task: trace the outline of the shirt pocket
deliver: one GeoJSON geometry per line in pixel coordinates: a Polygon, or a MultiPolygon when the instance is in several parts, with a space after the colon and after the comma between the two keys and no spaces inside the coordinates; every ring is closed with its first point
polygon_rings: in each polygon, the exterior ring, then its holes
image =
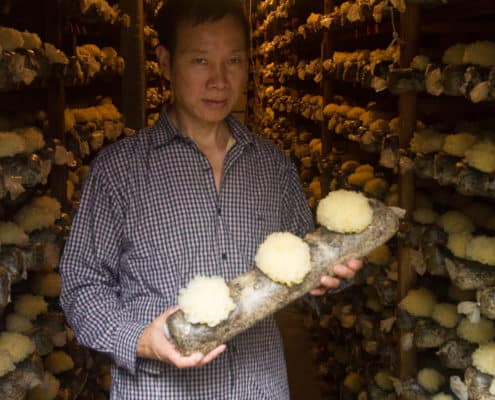
{"type": "Polygon", "coordinates": [[[254,265],[254,257],[259,246],[271,233],[279,231],[280,227],[278,210],[273,206],[259,202],[251,207],[248,214],[244,219],[245,223],[244,230],[241,237],[238,238],[238,243],[241,243],[241,246],[245,255],[250,262],[250,265],[254,265]]]}
{"type": "Polygon", "coordinates": [[[278,212],[272,207],[259,207],[254,213],[255,224],[255,228],[258,233],[258,237],[263,241],[268,235],[274,232],[279,231],[280,227],[278,212]]]}
{"type": "Polygon", "coordinates": [[[139,256],[135,254],[127,258],[120,275],[120,279],[122,290],[122,296],[124,299],[128,298],[132,301],[137,298],[158,297],[162,299],[164,303],[170,306],[174,305],[176,301],[180,274],[173,261],[168,257],[157,253],[153,255],[139,256]]]}

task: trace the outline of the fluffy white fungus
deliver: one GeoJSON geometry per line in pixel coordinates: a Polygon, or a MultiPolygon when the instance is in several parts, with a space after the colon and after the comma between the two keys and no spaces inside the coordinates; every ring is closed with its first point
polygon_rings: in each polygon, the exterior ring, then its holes
{"type": "Polygon", "coordinates": [[[381,199],[387,192],[389,188],[387,181],[382,178],[375,177],[369,180],[365,183],[363,188],[364,192],[372,197],[381,199]]]}
{"type": "Polygon", "coordinates": [[[48,297],[56,297],[60,296],[61,286],[61,275],[57,272],[49,272],[47,273],[39,273],[33,276],[31,285],[35,294],[48,297]]]}
{"type": "Polygon", "coordinates": [[[5,51],[11,51],[22,47],[24,42],[22,34],[18,31],[14,29],[2,26],[0,29],[0,47],[5,51]]]}
{"type": "Polygon", "coordinates": [[[453,304],[445,303],[437,303],[434,307],[431,317],[434,320],[440,325],[447,328],[454,328],[457,324],[460,318],[459,314],[457,312],[457,306],[453,304]]]}
{"type": "Polygon", "coordinates": [[[388,371],[386,370],[380,370],[375,374],[374,379],[375,383],[382,389],[388,391],[392,391],[394,387],[393,386],[392,380],[390,379],[393,375],[388,371]]]}
{"type": "Polygon", "coordinates": [[[22,128],[17,128],[15,131],[22,137],[25,142],[25,152],[32,153],[37,151],[41,149],[46,145],[44,140],[43,133],[39,128],[33,127],[24,127],[22,128]]]}
{"type": "Polygon", "coordinates": [[[349,390],[354,393],[358,393],[361,388],[363,385],[363,379],[357,372],[353,371],[352,371],[348,373],[344,379],[343,384],[349,390]]]}
{"type": "Polygon", "coordinates": [[[368,262],[380,266],[385,266],[389,265],[392,259],[392,255],[389,247],[385,244],[376,248],[369,253],[366,257],[368,262]]]}
{"type": "Polygon", "coordinates": [[[437,220],[438,216],[436,212],[433,209],[429,208],[417,208],[413,211],[412,216],[413,220],[418,223],[423,224],[432,224],[437,220]]]}
{"type": "Polygon", "coordinates": [[[411,289],[399,304],[399,307],[403,309],[413,316],[420,317],[429,317],[432,315],[436,301],[434,295],[428,289],[422,288],[417,289],[411,289]]]}
{"type": "Polygon", "coordinates": [[[368,200],[363,194],[357,192],[344,190],[337,190],[330,193],[319,202],[316,213],[317,222],[329,230],[337,232],[346,233],[361,232],[369,226],[372,220],[373,212],[368,200]]]}
{"type": "Polygon", "coordinates": [[[75,189],[74,184],[71,180],[67,179],[66,182],[66,197],[68,201],[72,201],[71,200],[74,195],[75,189]]]}
{"type": "Polygon", "coordinates": [[[447,248],[451,251],[454,256],[461,258],[466,258],[466,251],[468,243],[472,240],[472,235],[468,232],[462,232],[460,233],[453,233],[448,236],[447,248]]]}
{"type": "Polygon", "coordinates": [[[235,304],[230,296],[229,289],[223,278],[219,276],[206,277],[204,276],[195,276],[188,284],[186,288],[180,289],[179,294],[178,303],[180,307],[185,314],[186,319],[191,323],[197,323],[206,324],[211,327],[215,326],[227,318],[230,312],[236,308],[235,304]]]}
{"type": "Polygon", "coordinates": [[[495,342],[491,342],[484,344],[480,345],[478,349],[472,354],[472,358],[473,364],[477,369],[483,373],[489,374],[495,377],[495,342]]]}
{"type": "Polygon", "coordinates": [[[388,133],[389,129],[389,122],[383,119],[379,119],[375,121],[368,127],[371,131],[380,133],[384,134],[388,133]]]}
{"type": "Polygon", "coordinates": [[[362,114],[361,115],[359,119],[360,119],[364,126],[369,126],[375,121],[381,117],[379,113],[369,110],[362,114]]]}
{"type": "Polygon", "coordinates": [[[29,319],[24,316],[15,313],[11,313],[6,316],[5,321],[5,325],[6,331],[13,332],[21,333],[25,333],[29,331],[33,328],[33,325],[29,319]]]}
{"type": "Polygon", "coordinates": [[[361,118],[359,117],[367,111],[363,108],[359,107],[352,107],[347,113],[347,118],[355,120],[361,118]]]}
{"type": "Polygon", "coordinates": [[[487,41],[477,41],[470,44],[466,46],[463,57],[463,64],[470,64],[479,65],[485,67],[489,67],[495,65],[495,42],[487,41]]]}
{"type": "Polygon", "coordinates": [[[377,294],[371,294],[367,296],[367,297],[365,305],[367,308],[377,313],[379,313],[384,309],[383,305],[380,301],[377,294]]]}
{"type": "Polygon", "coordinates": [[[466,258],[483,264],[491,265],[495,266],[495,237],[490,237],[481,235],[473,237],[467,244],[466,249],[466,258]]]}
{"type": "Polygon", "coordinates": [[[27,232],[31,232],[37,229],[47,228],[53,225],[60,216],[61,214],[61,206],[57,199],[47,196],[42,196],[34,199],[28,204],[22,207],[17,213],[14,218],[14,221],[27,232]]]}
{"type": "Polygon", "coordinates": [[[23,31],[25,32],[21,32],[21,34],[23,38],[23,48],[26,49],[37,49],[41,48],[42,42],[38,34],[29,32],[27,31],[23,31]]]}
{"type": "Polygon", "coordinates": [[[60,381],[49,372],[45,371],[43,376],[43,380],[41,384],[28,391],[27,400],[53,400],[57,397],[60,387],[60,381]]]}
{"type": "Polygon", "coordinates": [[[315,177],[308,186],[307,190],[310,195],[309,197],[313,197],[317,199],[321,199],[322,194],[321,190],[321,186],[319,178],[315,177]]]}
{"type": "Polygon", "coordinates": [[[495,335],[495,329],[493,321],[481,317],[479,323],[474,323],[470,322],[468,318],[463,318],[459,323],[457,327],[457,335],[471,343],[484,344],[494,339],[495,335]]]}
{"type": "Polygon", "coordinates": [[[55,147],[54,160],[55,164],[58,165],[62,165],[73,166],[77,163],[75,161],[74,154],[70,151],[68,151],[65,147],[60,145],[56,145],[55,147]]]}
{"type": "Polygon", "coordinates": [[[67,132],[74,128],[75,124],[76,126],[76,121],[73,113],[72,110],[68,109],[65,109],[64,112],[64,132],[67,132]]]}
{"type": "Polygon", "coordinates": [[[399,196],[398,192],[393,191],[389,191],[385,197],[384,201],[386,205],[391,207],[394,206],[398,207],[399,205],[399,196]]]}
{"type": "Polygon", "coordinates": [[[255,259],[256,266],[272,280],[289,286],[300,283],[311,269],[311,259],[309,246],[300,237],[288,232],[276,232],[269,235],[259,247],[256,254],[255,259]]]}
{"type": "Polygon", "coordinates": [[[464,157],[466,151],[473,145],[477,142],[478,138],[475,134],[467,132],[463,132],[455,134],[447,135],[445,139],[443,147],[443,151],[448,154],[459,157],[464,157]]]}
{"type": "Polygon", "coordinates": [[[473,232],[475,228],[473,223],[469,217],[462,213],[458,211],[453,210],[447,212],[443,214],[437,219],[436,224],[442,228],[445,232],[450,234],[453,233],[469,232],[473,232]]]}
{"type": "Polygon", "coordinates": [[[358,162],[354,160],[348,160],[344,162],[343,162],[341,166],[341,170],[345,172],[346,171],[354,171],[358,166],[359,168],[359,162],[358,162]]]}
{"type": "Polygon", "coordinates": [[[442,59],[443,64],[462,65],[463,63],[464,53],[466,48],[466,44],[458,43],[448,48],[444,53],[442,59]]]}
{"type": "Polygon", "coordinates": [[[46,356],[44,360],[44,365],[46,370],[47,370],[53,374],[57,374],[68,371],[74,368],[74,363],[70,355],[63,351],[54,351],[46,356]]]}
{"type": "Polygon", "coordinates": [[[5,351],[0,351],[0,377],[4,376],[6,374],[15,370],[15,365],[9,353],[5,351]]]}
{"type": "Polygon", "coordinates": [[[431,397],[431,400],[457,400],[452,395],[442,392],[436,394],[431,397]]]}
{"type": "Polygon", "coordinates": [[[0,350],[8,353],[14,363],[18,363],[26,358],[35,351],[35,345],[32,340],[28,337],[22,334],[14,332],[0,332],[0,350]]]}
{"type": "Polygon", "coordinates": [[[43,265],[42,270],[47,271],[52,271],[58,267],[60,257],[60,253],[61,249],[58,245],[52,242],[45,243],[43,254],[43,265]]]}
{"type": "Polygon", "coordinates": [[[367,182],[374,178],[374,174],[372,171],[362,170],[364,171],[355,172],[349,175],[347,179],[348,183],[352,185],[360,187],[364,187],[367,182]]]}
{"type": "Polygon", "coordinates": [[[422,55],[418,55],[413,58],[413,59],[411,63],[411,68],[416,69],[423,71],[425,71],[430,61],[429,57],[422,55]]]}
{"type": "Polygon", "coordinates": [[[15,132],[0,132],[0,157],[10,157],[19,154],[26,152],[26,143],[24,139],[20,135],[15,132]]]}
{"type": "Polygon", "coordinates": [[[25,317],[33,321],[39,315],[48,311],[48,305],[42,296],[37,296],[29,294],[23,294],[16,299],[14,303],[14,309],[16,313],[25,317]]]}
{"type": "Polygon", "coordinates": [[[60,50],[50,43],[45,42],[43,45],[44,46],[45,54],[49,61],[51,63],[68,64],[69,60],[65,54],[60,50]]]}
{"type": "Polygon", "coordinates": [[[16,245],[20,246],[25,245],[29,242],[29,238],[25,232],[17,225],[11,222],[0,222],[0,244],[5,245],[16,245]]]}
{"type": "Polygon", "coordinates": [[[430,393],[434,393],[438,391],[445,381],[445,377],[439,372],[435,369],[431,368],[423,368],[418,372],[417,379],[419,384],[430,393]]]}
{"type": "Polygon", "coordinates": [[[99,106],[98,107],[98,111],[100,112],[102,119],[116,121],[120,120],[122,117],[122,115],[118,110],[114,104],[110,103],[106,103],[99,106]]]}
{"type": "Polygon", "coordinates": [[[491,173],[495,172],[495,140],[486,138],[476,143],[469,148],[465,153],[465,159],[468,164],[473,167],[483,172],[487,173],[491,173]]]}
{"type": "Polygon", "coordinates": [[[413,137],[410,143],[410,147],[412,152],[417,153],[426,153],[439,152],[443,147],[446,135],[438,132],[432,129],[427,128],[420,131],[414,133],[413,137]]]}

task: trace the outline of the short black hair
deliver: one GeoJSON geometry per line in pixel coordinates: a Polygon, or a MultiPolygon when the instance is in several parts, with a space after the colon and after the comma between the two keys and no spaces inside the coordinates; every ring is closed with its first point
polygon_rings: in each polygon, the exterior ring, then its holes
{"type": "Polygon", "coordinates": [[[175,52],[177,41],[177,28],[179,24],[185,21],[190,21],[195,26],[207,22],[215,22],[227,16],[232,16],[239,20],[245,35],[246,43],[246,50],[249,46],[249,24],[243,6],[239,0],[165,0],[163,5],[157,14],[155,27],[158,33],[160,45],[163,45],[170,53],[172,57],[175,52]]]}

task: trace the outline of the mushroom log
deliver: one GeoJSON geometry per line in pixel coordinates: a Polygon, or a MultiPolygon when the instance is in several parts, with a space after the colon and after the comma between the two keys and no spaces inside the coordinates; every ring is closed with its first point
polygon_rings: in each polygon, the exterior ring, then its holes
{"type": "Polygon", "coordinates": [[[167,335],[174,340],[181,353],[186,354],[191,354],[195,352],[207,353],[221,344],[226,342],[268,316],[274,313],[293,301],[301,297],[320,284],[320,277],[326,274],[333,275],[333,265],[354,258],[361,258],[390,239],[398,231],[400,218],[404,216],[404,211],[398,208],[388,207],[379,201],[370,198],[370,205],[373,210],[373,216],[370,225],[360,233],[346,234],[332,232],[322,227],[313,232],[306,235],[304,239],[310,248],[311,256],[311,269],[301,283],[289,286],[278,283],[271,280],[256,267],[237,277],[228,283],[230,294],[236,306],[227,319],[214,327],[210,327],[204,324],[193,324],[187,321],[183,312],[179,310],[168,318],[164,328],[167,335]]]}

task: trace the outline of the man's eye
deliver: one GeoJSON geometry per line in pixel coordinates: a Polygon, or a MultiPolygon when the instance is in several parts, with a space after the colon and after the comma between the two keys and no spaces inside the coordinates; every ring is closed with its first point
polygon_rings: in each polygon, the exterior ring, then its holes
{"type": "Polygon", "coordinates": [[[194,64],[205,64],[207,63],[206,59],[202,58],[194,58],[193,61],[194,64]]]}
{"type": "Polygon", "coordinates": [[[237,64],[241,63],[241,59],[239,57],[236,57],[232,58],[229,60],[230,64],[237,64]]]}

